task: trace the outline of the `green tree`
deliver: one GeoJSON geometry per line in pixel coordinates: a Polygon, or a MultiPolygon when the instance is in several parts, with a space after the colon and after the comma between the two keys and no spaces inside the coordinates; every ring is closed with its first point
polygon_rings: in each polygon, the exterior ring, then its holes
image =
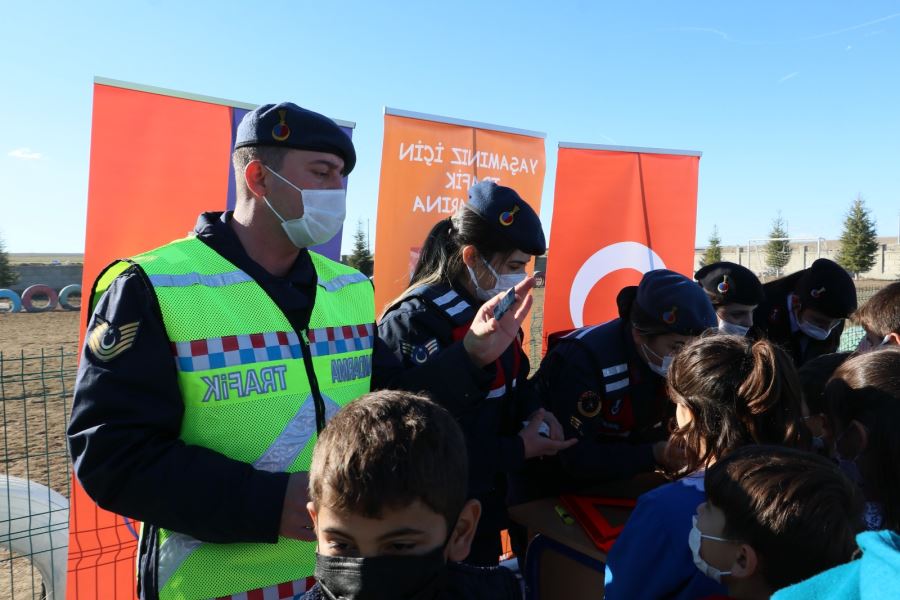
{"type": "Polygon", "coordinates": [[[844,219],[843,231],[840,238],[840,246],[837,258],[837,262],[856,278],[863,272],[870,270],[877,262],[876,254],[878,245],[875,220],[871,216],[861,195],[857,195],[844,219]]]}
{"type": "Polygon", "coordinates": [[[15,284],[18,280],[18,274],[12,267],[9,262],[8,254],[5,250],[5,246],[1,237],[0,239],[0,288],[7,288],[15,284]]]}
{"type": "Polygon", "coordinates": [[[768,236],[770,240],[765,247],[765,261],[767,266],[776,271],[776,275],[780,275],[782,270],[789,262],[792,251],[788,238],[788,233],[787,226],[779,212],[778,216],[773,220],[771,229],[768,236]]]}
{"type": "Polygon", "coordinates": [[[722,256],[721,239],[718,232],[717,226],[714,226],[713,230],[708,240],[708,245],[700,261],[700,267],[722,261],[722,256]]]}
{"type": "Polygon", "coordinates": [[[357,230],[354,236],[353,252],[347,259],[347,264],[358,270],[367,276],[371,276],[373,271],[373,257],[369,249],[368,239],[361,220],[359,220],[357,226],[357,230]]]}

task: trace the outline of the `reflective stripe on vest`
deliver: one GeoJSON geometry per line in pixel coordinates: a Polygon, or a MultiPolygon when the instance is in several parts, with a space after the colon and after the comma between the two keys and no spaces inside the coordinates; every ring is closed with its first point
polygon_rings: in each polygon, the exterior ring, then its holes
{"type": "MultiPolygon", "coordinates": [[[[341,407],[369,390],[374,329],[374,302],[371,283],[360,273],[310,252],[319,285],[308,332],[295,333],[285,315],[253,279],[198,240],[189,237],[134,258],[154,286],[175,361],[185,410],[180,438],[187,444],[203,446],[266,471],[293,472],[308,470],[317,430],[317,403],[308,372],[313,371],[323,405],[322,423],[341,407]],[[308,338],[308,364],[303,357],[308,338]]],[[[182,534],[159,528],[158,584],[161,599],[229,596],[311,576],[314,568],[315,543],[280,538],[277,544],[248,543],[228,544],[204,543],[182,534]]],[[[95,293],[101,292],[128,266],[121,263],[108,269],[98,280],[95,293]]],[[[181,490],[164,490],[160,493],[178,494],[181,490]]]]}

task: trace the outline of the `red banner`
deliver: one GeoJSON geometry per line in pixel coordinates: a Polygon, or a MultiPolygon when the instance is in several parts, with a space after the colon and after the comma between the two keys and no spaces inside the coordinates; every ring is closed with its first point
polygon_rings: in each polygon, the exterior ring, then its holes
{"type": "Polygon", "coordinates": [[[651,269],[667,268],[692,277],[699,161],[700,153],[649,149],[560,144],[547,270],[544,315],[544,337],[554,332],[604,322],[617,316],[615,297],[623,287],[638,283],[643,273],[651,269]]]}

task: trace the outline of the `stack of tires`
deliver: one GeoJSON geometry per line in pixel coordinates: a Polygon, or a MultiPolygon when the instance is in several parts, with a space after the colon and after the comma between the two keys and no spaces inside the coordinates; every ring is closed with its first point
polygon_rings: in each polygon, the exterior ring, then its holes
{"type": "Polygon", "coordinates": [[[80,310],[81,285],[76,284],[68,285],[61,289],[59,293],[50,287],[42,284],[36,284],[25,289],[21,297],[14,291],[9,289],[0,289],[0,312],[19,312],[23,310],[30,312],[44,312],[54,310],[58,306],[65,310],[80,310]]]}

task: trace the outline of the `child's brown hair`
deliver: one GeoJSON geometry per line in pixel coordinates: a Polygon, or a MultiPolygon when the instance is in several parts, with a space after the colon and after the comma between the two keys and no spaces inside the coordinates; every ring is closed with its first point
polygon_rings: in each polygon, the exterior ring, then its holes
{"type": "Polygon", "coordinates": [[[361,514],[369,518],[379,518],[385,508],[404,508],[418,499],[446,519],[448,530],[453,527],[467,499],[467,457],[464,437],[454,418],[444,409],[425,397],[402,391],[378,391],[364,396],[341,409],[329,422],[320,435],[315,448],[310,469],[309,492],[311,501],[318,506],[324,504],[337,511],[361,514]]]}
{"type": "Polygon", "coordinates": [[[802,446],[808,443],[805,430],[802,426],[800,405],[801,391],[798,375],[789,356],[780,348],[765,340],[755,342],[739,336],[714,334],[701,337],[683,348],[675,357],[669,371],[668,386],[670,396],[675,402],[684,404],[691,411],[692,419],[686,426],[674,428],[669,444],[685,452],[685,465],[672,475],[691,473],[706,466],[711,460],[721,458],[731,451],[746,444],[763,443],[802,446]]]}
{"type": "Polygon", "coordinates": [[[849,561],[856,548],[855,536],[862,528],[860,495],[855,484],[845,477],[831,461],[816,454],[778,446],[750,445],[736,450],[710,467],[705,474],[705,488],[708,501],[724,513],[725,519],[723,537],[749,545],[757,553],[759,573],[770,589],[776,590],[806,579],[835,566],[849,561]]]}
{"type": "Polygon", "coordinates": [[[867,447],[859,458],[860,468],[865,479],[866,492],[870,499],[881,503],[884,511],[884,527],[900,533],[900,479],[897,474],[900,461],[900,347],[891,346],[850,358],[840,366],[826,386],[825,395],[829,425],[835,438],[839,439],[847,430],[852,421],[858,421],[867,431],[867,447]]]}
{"type": "Polygon", "coordinates": [[[894,282],[883,288],[874,295],[852,315],[851,320],[868,331],[882,337],[895,333],[900,334],[900,282],[894,282]]]}

